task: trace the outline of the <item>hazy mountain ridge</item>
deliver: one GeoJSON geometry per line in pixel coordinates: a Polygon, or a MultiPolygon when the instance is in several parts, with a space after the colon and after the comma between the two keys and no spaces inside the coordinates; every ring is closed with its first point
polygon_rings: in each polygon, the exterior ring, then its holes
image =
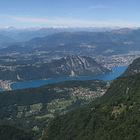
{"type": "Polygon", "coordinates": [[[28,41],[17,44],[16,46],[16,43],[14,48],[14,45],[7,47],[9,48],[1,49],[1,53],[10,53],[15,52],[30,53],[33,51],[38,51],[36,52],[43,51],[54,51],[56,54],[61,52],[66,53],[70,52],[77,53],[77,54],[81,52],[84,56],[84,52],[89,54],[93,53],[95,55],[109,55],[122,54],[126,54],[132,51],[140,51],[139,47],[140,41],[139,42],[140,38],[139,39],[140,33],[140,29],[133,30],[133,29],[122,29],[119,30],[117,30],[102,32],[85,32],[87,31],[79,32],[59,32],[49,35],[41,37],[36,37],[28,41]]]}
{"type": "Polygon", "coordinates": [[[8,46],[9,45],[10,45],[16,41],[11,37],[1,34],[0,35],[0,49],[8,46]]]}
{"type": "Polygon", "coordinates": [[[53,28],[54,27],[50,28],[26,28],[20,29],[13,27],[9,27],[7,28],[0,28],[0,34],[2,34],[11,38],[12,37],[15,41],[20,42],[27,41],[34,38],[38,37],[42,37],[53,34],[57,33],[66,32],[71,32],[86,31],[99,32],[103,32],[112,30],[114,29],[106,28],[79,28],[53,28]]]}

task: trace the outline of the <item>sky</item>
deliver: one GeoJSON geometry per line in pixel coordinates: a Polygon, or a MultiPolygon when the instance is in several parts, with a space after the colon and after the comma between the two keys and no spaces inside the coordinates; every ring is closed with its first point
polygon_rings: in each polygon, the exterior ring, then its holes
{"type": "Polygon", "coordinates": [[[6,27],[13,26],[18,28],[39,27],[140,27],[140,0],[0,0],[0,27],[6,27]]]}

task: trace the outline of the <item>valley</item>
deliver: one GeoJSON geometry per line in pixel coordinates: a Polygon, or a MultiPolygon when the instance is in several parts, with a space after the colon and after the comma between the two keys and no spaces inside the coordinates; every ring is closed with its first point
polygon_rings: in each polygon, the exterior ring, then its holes
{"type": "MultiPolygon", "coordinates": [[[[105,74],[104,72],[108,73],[113,67],[126,66],[132,63],[134,59],[138,58],[140,55],[139,44],[139,29],[125,29],[98,32],[76,31],[70,32],[63,30],[58,31],[57,29],[51,33],[47,35],[47,29],[44,29],[46,34],[43,36],[39,36],[35,38],[30,33],[31,38],[23,42],[13,42],[6,47],[0,48],[0,88],[5,90],[9,90],[13,89],[10,86],[14,83],[20,82],[24,82],[48,79],[52,79],[56,78],[56,80],[62,77],[75,77],[92,75],[92,76],[105,74]],[[96,68],[100,66],[100,69],[92,71],[94,66],[95,64],[96,68]],[[130,37],[133,35],[133,38],[130,37]],[[128,30],[128,34],[126,31],[128,30]]],[[[36,30],[36,32],[40,32],[40,30],[36,30]]],[[[29,34],[27,30],[25,34],[29,34]]],[[[6,30],[5,34],[8,32],[6,30]]],[[[10,33],[6,34],[9,35],[10,33]]]]}
{"type": "Polygon", "coordinates": [[[49,140],[53,139],[57,136],[57,140],[62,139],[62,134],[64,140],[67,140],[67,136],[73,137],[73,134],[76,135],[76,139],[84,139],[87,137],[80,137],[81,133],[87,133],[84,131],[89,131],[88,136],[90,140],[94,132],[94,138],[99,138],[103,135],[106,140],[108,137],[107,133],[110,133],[109,137],[113,137],[114,140],[113,134],[118,132],[112,127],[112,123],[124,133],[129,132],[130,137],[134,136],[128,131],[129,129],[125,129],[125,131],[122,131],[123,127],[121,124],[124,124],[126,128],[127,128],[127,121],[122,122],[123,118],[129,120],[131,124],[136,125],[136,124],[132,122],[132,118],[127,117],[126,113],[131,116],[136,115],[137,110],[139,105],[138,103],[139,99],[139,67],[140,59],[136,59],[127,69],[123,75],[112,82],[105,82],[97,80],[73,81],[61,82],[54,84],[45,85],[38,88],[34,88],[26,89],[4,92],[0,94],[0,115],[0,124],[11,125],[24,130],[28,130],[34,134],[33,138],[38,139],[41,137],[42,140],[49,140]],[[89,126],[89,128],[85,127],[81,129],[81,125],[84,124],[89,126]],[[88,121],[84,121],[85,119],[91,121],[88,125],[88,121]],[[94,126],[98,126],[95,132],[94,126]],[[80,130],[74,125],[77,124],[80,130]],[[73,131],[66,130],[70,128],[73,131]],[[68,123],[63,123],[64,120],[68,123]],[[99,136],[98,133],[103,134],[99,136]],[[72,129],[68,126],[71,125],[72,129]],[[131,72],[136,72],[134,74],[131,72]],[[117,124],[115,123],[117,120],[117,124]],[[112,129],[112,131],[108,130],[112,129]],[[53,130],[55,130],[55,134],[53,130]]]}
{"type": "Polygon", "coordinates": [[[140,0],[119,0],[115,1],[111,0],[42,0],[0,0],[0,140],[140,140],[140,20],[139,16],[140,10],[140,0]]]}
{"type": "MultiPolygon", "coordinates": [[[[16,132],[22,136],[30,140],[70,140],[91,140],[93,136],[96,139],[114,139],[113,134],[119,137],[113,125],[124,133],[129,131],[122,131],[121,123],[128,129],[127,122],[121,120],[133,120],[132,117],[128,118],[126,114],[133,116],[133,112],[136,116],[138,102],[135,95],[139,98],[139,62],[140,52],[139,47],[139,29],[135,30],[130,29],[128,33],[122,29],[102,32],[74,32],[58,32],[47,34],[49,35],[35,37],[31,35],[29,40],[17,41],[12,40],[3,46],[0,47],[0,127],[0,133],[7,131],[9,135],[16,132]],[[23,130],[23,135],[20,134],[23,130]]],[[[130,132],[130,137],[134,137],[133,136],[130,132]]],[[[39,33],[41,31],[35,31],[39,33]]]]}

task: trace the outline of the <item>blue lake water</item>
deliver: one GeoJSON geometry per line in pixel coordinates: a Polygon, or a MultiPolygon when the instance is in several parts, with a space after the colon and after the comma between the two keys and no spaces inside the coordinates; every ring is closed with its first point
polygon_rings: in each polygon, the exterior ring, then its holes
{"type": "Polygon", "coordinates": [[[118,67],[114,67],[112,68],[112,72],[96,76],[87,76],[71,77],[66,77],[58,78],[43,80],[37,80],[22,82],[13,83],[11,86],[11,87],[13,90],[17,89],[21,89],[30,88],[39,87],[43,85],[50,84],[58,83],[60,82],[74,80],[78,80],[82,81],[89,80],[93,80],[98,79],[96,80],[110,81],[115,79],[124,73],[124,72],[127,68],[127,66],[120,66],[118,67]]]}
{"type": "Polygon", "coordinates": [[[2,92],[3,91],[0,87],[0,92],[2,92]]]}

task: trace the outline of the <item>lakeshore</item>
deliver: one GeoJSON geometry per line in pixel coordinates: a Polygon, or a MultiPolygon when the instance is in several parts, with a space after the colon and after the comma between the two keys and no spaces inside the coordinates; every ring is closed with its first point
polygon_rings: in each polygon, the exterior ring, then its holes
{"type": "Polygon", "coordinates": [[[61,82],[69,81],[74,80],[80,81],[93,80],[111,81],[115,79],[124,73],[124,72],[127,68],[127,66],[120,66],[118,67],[113,67],[111,72],[109,73],[107,73],[95,76],[86,76],[70,77],[66,77],[56,78],[52,78],[44,80],[38,80],[28,81],[22,82],[12,83],[11,85],[11,89],[14,90],[18,89],[33,88],[39,87],[44,85],[53,84],[61,82]]]}
{"type": "Polygon", "coordinates": [[[8,91],[20,89],[30,88],[34,88],[49,84],[53,84],[66,81],[77,80],[81,81],[90,80],[97,80],[110,81],[115,79],[121,75],[127,68],[127,66],[120,66],[118,67],[114,67],[112,68],[112,72],[108,73],[95,76],[86,76],[70,77],[66,77],[56,78],[52,78],[44,80],[43,79],[39,80],[28,81],[20,82],[16,82],[8,80],[6,81],[0,80],[0,89],[1,93],[3,91],[8,91]]]}

